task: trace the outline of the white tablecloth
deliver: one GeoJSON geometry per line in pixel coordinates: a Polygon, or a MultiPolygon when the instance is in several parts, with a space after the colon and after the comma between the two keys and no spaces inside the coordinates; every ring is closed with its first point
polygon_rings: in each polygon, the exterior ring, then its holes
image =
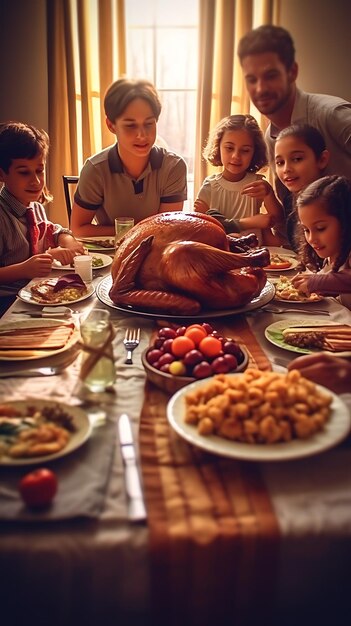
{"type": "MultiPolygon", "coordinates": [[[[21,624],[29,610],[32,624],[69,625],[76,623],[113,625],[118,624],[146,624],[150,599],[149,590],[148,530],[146,524],[136,525],[128,522],[121,455],[117,446],[104,506],[99,519],[30,524],[1,523],[0,550],[0,610],[14,618],[5,624],[21,624]]],[[[262,470],[282,532],[282,545],[276,613],[288,624],[295,624],[296,612],[302,607],[306,616],[306,605],[311,608],[310,624],[318,623],[312,620],[320,594],[329,592],[334,598],[343,576],[349,576],[348,570],[351,554],[351,447],[342,446],[313,458],[293,462],[262,464],[262,470]]],[[[122,315],[110,309],[116,332],[114,347],[117,371],[114,403],[114,416],[126,411],[132,419],[135,437],[137,441],[139,415],[143,400],[144,372],[139,357],[148,343],[153,324],[151,319],[122,315]],[[122,343],[126,326],[141,327],[141,343],[134,353],[134,366],[124,366],[125,351],[122,343]]],[[[0,393],[3,400],[33,397],[52,399],[67,402],[76,401],[79,358],[62,375],[49,378],[0,379],[0,393]]],[[[258,311],[249,315],[249,322],[267,355],[288,361],[296,355],[272,345],[264,337],[264,328],[283,316],[258,311]]],[[[332,300],[322,304],[330,309],[331,319],[351,323],[351,313],[332,300]]],[[[20,319],[15,310],[32,308],[18,301],[3,319],[20,319]]],[[[95,297],[78,305],[81,310],[102,305],[95,297]]],[[[296,314],[286,314],[295,320],[296,314]]]]}

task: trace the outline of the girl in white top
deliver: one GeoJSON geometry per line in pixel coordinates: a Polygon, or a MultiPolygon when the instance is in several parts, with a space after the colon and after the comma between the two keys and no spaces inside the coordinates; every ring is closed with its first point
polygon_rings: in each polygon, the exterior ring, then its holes
{"type": "Polygon", "coordinates": [[[255,231],[260,241],[268,245],[280,245],[280,239],[273,235],[271,227],[281,221],[283,217],[282,205],[277,199],[271,186],[263,177],[255,172],[267,165],[267,153],[263,134],[254,118],[250,115],[232,115],[221,120],[214,129],[210,135],[203,153],[204,158],[213,165],[223,167],[222,172],[207,177],[202,184],[194,204],[195,210],[201,212],[208,212],[221,221],[224,227],[228,233],[238,232],[242,234],[255,231]],[[263,202],[267,213],[259,213],[263,202]]]}

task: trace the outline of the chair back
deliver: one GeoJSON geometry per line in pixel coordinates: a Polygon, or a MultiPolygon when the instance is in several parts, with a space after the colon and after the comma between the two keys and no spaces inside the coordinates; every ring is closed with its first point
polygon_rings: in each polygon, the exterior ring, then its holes
{"type": "Polygon", "coordinates": [[[65,199],[68,218],[69,225],[70,224],[72,208],[73,197],[79,178],[78,176],[73,176],[63,175],[62,178],[63,182],[65,199]]]}

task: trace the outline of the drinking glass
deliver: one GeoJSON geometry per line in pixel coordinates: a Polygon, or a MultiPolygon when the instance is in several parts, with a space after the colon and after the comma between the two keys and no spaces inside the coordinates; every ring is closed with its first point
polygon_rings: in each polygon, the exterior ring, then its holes
{"type": "Polygon", "coordinates": [[[92,257],[89,255],[77,255],[73,260],[75,272],[80,275],[80,276],[84,282],[91,282],[93,277],[92,272],[92,257]]]}
{"type": "Polygon", "coordinates": [[[93,309],[81,323],[80,328],[83,345],[84,354],[80,373],[80,377],[86,387],[93,392],[100,392],[104,390],[115,383],[116,377],[112,342],[114,333],[109,311],[102,309],[93,309]]]}
{"type": "Polygon", "coordinates": [[[115,246],[117,247],[121,238],[134,226],[134,218],[128,217],[117,217],[119,218],[115,218],[115,246]]]}

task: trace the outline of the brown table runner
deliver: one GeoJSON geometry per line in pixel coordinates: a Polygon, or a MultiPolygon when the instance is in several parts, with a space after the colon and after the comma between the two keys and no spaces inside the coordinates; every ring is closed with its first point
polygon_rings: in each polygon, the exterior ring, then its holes
{"type": "MultiPolygon", "coordinates": [[[[274,593],[274,584],[278,550],[279,528],[257,464],[221,458],[202,451],[184,441],[169,427],[166,417],[166,407],[169,396],[147,382],[140,424],[141,461],[150,534],[150,554],[154,616],[154,622],[177,626],[231,623],[240,626],[268,616],[274,593]]],[[[244,317],[240,317],[231,322],[216,323],[216,327],[223,335],[238,338],[248,349],[250,356],[249,365],[271,370],[270,363],[253,335],[244,317]]]]}

